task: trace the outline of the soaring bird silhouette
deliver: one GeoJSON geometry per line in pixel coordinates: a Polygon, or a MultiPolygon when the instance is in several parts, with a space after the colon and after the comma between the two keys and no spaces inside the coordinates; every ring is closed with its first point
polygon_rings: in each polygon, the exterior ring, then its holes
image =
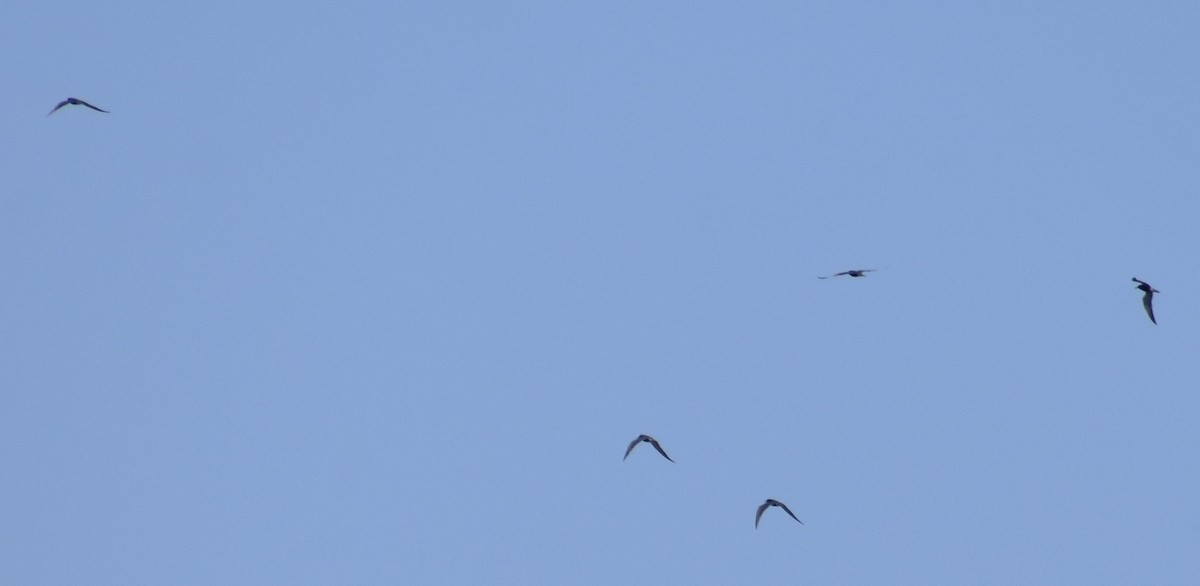
{"type": "Polygon", "coordinates": [[[82,100],[72,97],[70,97],[65,100],[57,104],[47,115],[47,117],[67,105],[82,105],[97,111],[105,113],[111,113],[107,111],[94,106],[82,100]]]}
{"type": "Polygon", "coordinates": [[[850,270],[838,273],[828,276],[819,276],[818,279],[826,279],[830,277],[842,276],[847,275],[851,277],[866,277],[865,273],[871,272],[875,272],[877,269],[860,269],[856,270],[850,270]]]}
{"type": "Polygon", "coordinates": [[[785,504],[779,501],[772,499],[766,499],[766,501],[757,508],[755,526],[758,527],[761,518],[765,510],[770,507],[775,506],[781,507],[786,512],[794,519],[798,522],[803,525],[803,522],[799,520],[785,504]]]}
{"type": "Polygon", "coordinates": [[[1155,316],[1153,312],[1152,303],[1153,294],[1160,292],[1149,284],[1135,277],[1131,280],[1140,284],[1136,288],[1144,292],[1143,301],[1144,308],[1152,323],[1156,324],[1155,316]]]}
{"type": "Polygon", "coordinates": [[[648,435],[642,434],[633,440],[629,445],[623,459],[627,459],[632,450],[641,442],[648,442],[665,458],[672,462],[674,462],[667,454],[656,439],[648,435]]]}

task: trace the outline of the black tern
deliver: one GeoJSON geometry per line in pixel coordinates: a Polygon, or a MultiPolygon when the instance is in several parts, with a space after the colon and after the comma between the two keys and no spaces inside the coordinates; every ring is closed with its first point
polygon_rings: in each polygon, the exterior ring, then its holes
{"type": "Polygon", "coordinates": [[[47,115],[47,117],[67,105],[82,105],[97,111],[105,113],[111,113],[107,111],[94,106],[82,100],[72,97],[70,97],[65,100],[57,104],[47,115]]]}
{"type": "Polygon", "coordinates": [[[875,272],[877,269],[862,269],[858,270],[850,270],[838,273],[828,276],[819,276],[818,279],[826,279],[830,277],[842,276],[847,275],[851,277],[866,277],[865,273],[871,272],[875,272]]]}
{"type": "Polygon", "coordinates": [[[799,520],[785,504],[779,501],[772,499],[766,499],[766,501],[757,508],[755,526],[758,527],[761,517],[766,509],[773,506],[777,506],[782,508],[786,512],[794,519],[798,522],[803,525],[803,522],[799,520]]]}
{"type": "Polygon", "coordinates": [[[1136,288],[1144,292],[1143,301],[1144,308],[1151,321],[1156,325],[1155,317],[1153,312],[1152,303],[1153,294],[1160,292],[1149,284],[1134,277],[1131,280],[1140,284],[1136,288]]]}
{"type": "Polygon", "coordinates": [[[629,444],[623,460],[628,458],[628,456],[639,442],[648,442],[665,458],[672,462],[674,462],[667,454],[656,439],[648,435],[640,435],[629,444]]]}

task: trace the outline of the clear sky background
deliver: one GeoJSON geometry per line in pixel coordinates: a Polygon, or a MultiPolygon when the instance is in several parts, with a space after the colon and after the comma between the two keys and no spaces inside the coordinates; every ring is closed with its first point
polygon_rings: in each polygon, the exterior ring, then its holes
{"type": "Polygon", "coordinates": [[[65,2],[13,4],[0,22],[3,70],[0,217],[0,564],[10,584],[1191,584],[1200,573],[1200,236],[1200,7],[1194,2],[424,2],[65,2]],[[1156,285],[1157,327],[1145,317],[1133,275],[1156,285]],[[657,436],[676,464],[643,445],[622,462],[625,445],[641,432],[657,436]],[[805,525],[772,508],[755,530],[754,509],[767,497],[788,503],[805,525]],[[74,107],[44,115],[69,95],[113,112],[74,107]],[[884,269],[862,279],[815,277],[854,268],[884,269]]]}

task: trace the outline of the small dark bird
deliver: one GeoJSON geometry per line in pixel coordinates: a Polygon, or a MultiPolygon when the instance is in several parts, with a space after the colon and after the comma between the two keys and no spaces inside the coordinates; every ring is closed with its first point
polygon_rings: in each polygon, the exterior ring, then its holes
{"type": "Polygon", "coordinates": [[[871,272],[875,272],[877,269],[863,269],[859,270],[850,270],[838,273],[828,276],[819,276],[818,279],[825,279],[831,277],[842,276],[847,275],[851,277],[866,277],[865,273],[871,272]]]}
{"type": "Polygon", "coordinates": [[[1149,284],[1134,277],[1131,280],[1140,284],[1136,288],[1144,292],[1143,301],[1144,308],[1152,323],[1156,324],[1155,316],[1153,312],[1152,303],[1153,294],[1160,292],[1149,284]]]}
{"type": "Polygon", "coordinates": [[[798,522],[803,525],[803,522],[799,520],[785,504],[779,501],[772,499],[766,499],[766,501],[757,508],[755,526],[758,527],[761,517],[766,509],[773,506],[777,506],[782,508],[786,512],[794,519],[798,522]]]}
{"type": "Polygon", "coordinates": [[[672,462],[674,462],[667,454],[656,439],[648,435],[639,435],[639,436],[629,444],[623,460],[628,458],[629,455],[639,442],[648,442],[665,458],[672,462]]]}
{"type": "Polygon", "coordinates": [[[65,100],[57,104],[47,115],[47,117],[67,105],[82,105],[97,111],[105,113],[111,113],[107,111],[94,106],[82,100],[72,97],[70,97],[65,100]]]}

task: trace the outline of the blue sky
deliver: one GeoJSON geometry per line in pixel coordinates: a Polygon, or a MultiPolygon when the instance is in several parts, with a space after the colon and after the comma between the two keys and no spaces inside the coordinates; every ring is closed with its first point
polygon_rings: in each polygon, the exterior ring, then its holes
{"type": "Polygon", "coordinates": [[[0,24],[6,81],[0,231],[0,557],[7,579],[23,584],[699,584],[930,584],[1193,583],[1200,570],[1200,513],[1197,265],[1200,8],[1189,2],[1065,2],[491,3],[90,3],[70,1],[11,9],[0,24]],[[1145,318],[1133,275],[1156,285],[1157,327],[1145,318]],[[658,437],[675,465],[643,446],[622,462],[625,445],[642,432],[658,437]],[[755,531],[754,510],[767,497],[787,502],[804,526],[771,509],[755,531]],[[850,268],[884,268],[864,279],[815,279],[850,268]],[[113,112],[74,107],[44,116],[69,95],[113,112]]]}

